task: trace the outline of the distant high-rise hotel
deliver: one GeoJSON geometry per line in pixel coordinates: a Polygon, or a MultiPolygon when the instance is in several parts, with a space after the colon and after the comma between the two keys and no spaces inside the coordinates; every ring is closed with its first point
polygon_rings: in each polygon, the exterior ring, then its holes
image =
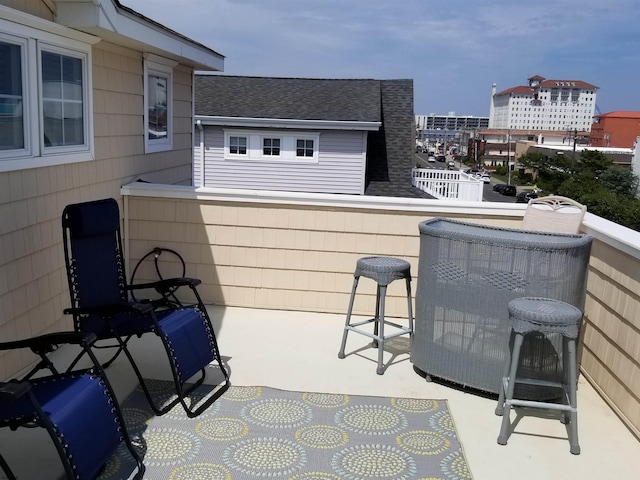
{"type": "Polygon", "coordinates": [[[528,86],[517,86],[496,93],[496,84],[492,84],[492,89],[489,120],[489,128],[527,130],[567,130],[590,131],[595,112],[597,91],[598,87],[580,80],[549,80],[537,75],[528,79],[528,86]]]}

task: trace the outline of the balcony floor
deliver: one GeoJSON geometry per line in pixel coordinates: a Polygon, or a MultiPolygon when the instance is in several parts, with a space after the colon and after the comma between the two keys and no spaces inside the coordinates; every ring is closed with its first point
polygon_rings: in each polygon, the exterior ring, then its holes
{"type": "MultiPolygon", "coordinates": [[[[210,311],[218,332],[219,345],[234,385],[249,386],[261,385],[290,390],[439,399],[447,399],[472,475],[476,480],[514,478],[521,480],[547,478],[577,479],[614,478],[621,480],[638,478],[636,461],[640,456],[640,443],[586,381],[581,377],[578,394],[579,437],[582,453],[576,456],[570,454],[565,426],[558,421],[531,416],[522,417],[505,447],[496,444],[501,418],[493,415],[497,400],[435,382],[429,382],[414,370],[407,353],[408,337],[398,337],[394,343],[397,354],[382,376],[376,374],[377,350],[367,347],[370,338],[350,332],[347,344],[347,357],[341,360],[337,357],[345,316],[337,315],[221,307],[213,306],[210,311]]],[[[21,478],[43,478],[42,471],[50,471],[53,460],[43,458],[34,465],[33,457],[16,443],[12,442],[26,458],[20,462],[20,452],[8,452],[6,458],[13,465],[33,470],[21,478]]],[[[120,397],[124,398],[135,387],[135,380],[124,362],[117,362],[107,372],[120,397]]],[[[144,338],[136,344],[139,355],[150,360],[142,369],[147,376],[154,378],[167,377],[158,371],[156,356],[152,355],[157,340],[144,338]]],[[[385,354],[385,362],[395,355],[390,351],[385,354]]],[[[2,444],[10,437],[2,433],[2,444]]]]}

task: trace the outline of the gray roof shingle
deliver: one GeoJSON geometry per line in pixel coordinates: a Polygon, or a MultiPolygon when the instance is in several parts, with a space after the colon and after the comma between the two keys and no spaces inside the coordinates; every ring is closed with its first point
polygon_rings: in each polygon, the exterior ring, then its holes
{"type": "Polygon", "coordinates": [[[205,116],[291,119],[302,120],[355,121],[370,122],[381,122],[380,82],[378,80],[322,79],[228,76],[223,75],[195,75],[195,114],[205,116]]]}

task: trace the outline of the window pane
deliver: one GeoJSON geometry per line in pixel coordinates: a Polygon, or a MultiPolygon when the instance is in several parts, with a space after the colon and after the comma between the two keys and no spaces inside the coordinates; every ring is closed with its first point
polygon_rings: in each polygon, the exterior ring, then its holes
{"type": "Polygon", "coordinates": [[[264,138],[263,141],[263,154],[267,156],[276,156],[280,155],[280,139],[276,138],[264,138]]]}
{"type": "Polygon", "coordinates": [[[43,121],[44,129],[43,138],[45,147],[50,147],[63,146],[63,144],[62,106],[61,102],[49,101],[43,101],[43,121]]]}
{"type": "Polygon", "coordinates": [[[167,110],[168,78],[161,76],[148,74],[148,139],[166,139],[168,135],[167,110]]]}
{"type": "Polygon", "coordinates": [[[296,142],[296,156],[301,157],[313,157],[313,140],[308,140],[298,139],[296,142]]]}
{"type": "Polygon", "coordinates": [[[0,41],[0,150],[8,150],[24,148],[23,112],[22,91],[22,81],[21,46],[0,41]]]}
{"type": "Polygon", "coordinates": [[[83,144],[84,122],[82,105],[78,103],[68,105],[65,109],[65,118],[63,122],[63,126],[65,142],[66,145],[74,145],[83,144]]]}
{"type": "Polygon", "coordinates": [[[243,137],[231,136],[229,140],[229,152],[232,154],[237,154],[246,155],[247,151],[247,138],[243,137]]]}
{"type": "Polygon", "coordinates": [[[42,64],[43,118],[43,139],[45,147],[79,145],[84,144],[83,59],[43,51],[41,57],[42,64]]]}

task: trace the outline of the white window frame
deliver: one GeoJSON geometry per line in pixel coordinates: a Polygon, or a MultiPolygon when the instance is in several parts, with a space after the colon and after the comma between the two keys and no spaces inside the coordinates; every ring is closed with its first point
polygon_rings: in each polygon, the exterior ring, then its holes
{"type": "Polygon", "coordinates": [[[172,61],[153,55],[146,55],[144,63],[144,139],[145,153],[151,153],[165,151],[173,150],[173,115],[174,111],[173,104],[173,67],[178,64],[172,61]],[[167,109],[166,113],[167,119],[167,134],[166,138],[149,139],[149,111],[150,93],[148,88],[150,75],[163,78],[167,81],[167,90],[166,95],[167,109]]]}
{"type": "MultiPolygon", "coordinates": [[[[46,52],[78,59],[82,61],[82,73],[83,77],[82,94],[83,136],[83,144],[63,146],[45,146],[43,137],[44,129],[44,116],[39,114],[40,130],[40,134],[39,138],[41,151],[43,152],[43,156],[55,154],[66,154],[86,151],[88,149],[89,137],[89,107],[87,103],[89,86],[84,83],[88,73],[88,54],[72,50],[43,42],[40,42],[37,49],[38,65],[41,66],[42,53],[46,52]]],[[[42,77],[42,68],[39,68],[38,87],[39,91],[38,100],[39,98],[38,106],[39,112],[43,112],[44,108],[44,99],[42,77]]]]}
{"type": "Polygon", "coordinates": [[[261,136],[261,154],[262,158],[269,159],[279,159],[283,155],[284,139],[282,136],[273,134],[266,134],[261,136]],[[264,151],[265,146],[264,141],[269,139],[272,143],[275,140],[277,140],[279,144],[277,148],[273,146],[273,144],[268,148],[272,150],[276,148],[278,149],[278,154],[265,154],[264,151]]]}
{"type": "Polygon", "coordinates": [[[226,156],[244,158],[248,156],[249,150],[249,137],[245,135],[229,135],[225,145],[226,149],[226,156]],[[245,152],[241,153],[231,152],[231,138],[245,139],[245,152]]]}
{"type": "Polygon", "coordinates": [[[12,171],[94,160],[92,73],[92,44],[96,43],[99,39],[35,17],[1,7],[3,16],[0,20],[0,39],[8,43],[13,43],[21,46],[23,100],[24,148],[0,151],[0,172],[12,171]],[[46,51],[81,59],[83,79],[82,85],[83,119],[83,144],[60,147],[44,147],[43,128],[41,70],[41,51],[46,51]]]}
{"type": "Polygon", "coordinates": [[[224,159],[227,161],[242,161],[265,162],[296,164],[302,164],[319,163],[319,158],[320,132],[304,132],[298,131],[276,130],[224,129],[224,159]],[[312,140],[314,147],[313,157],[297,157],[296,152],[297,140],[312,140]],[[247,154],[234,154],[230,152],[230,141],[231,137],[245,137],[247,140],[247,154]],[[263,155],[263,140],[268,138],[271,139],[280,139],[280,155],[263,155]]]}
{"type": "Polygon", "coordinates": [[[5,159],[30,156],[32,151],[30,126],[32,122],[30,120],[31,117],[30,106],[29,84],[27,80],[28,60],[27,52],[29,47],[27,38],[5,34],[0,31],[0,42],[12,44],[19,46],[21,53],[21,65],[22,113],[23,147],[7,150],[0,150],[0,162],[5,159]]]}

